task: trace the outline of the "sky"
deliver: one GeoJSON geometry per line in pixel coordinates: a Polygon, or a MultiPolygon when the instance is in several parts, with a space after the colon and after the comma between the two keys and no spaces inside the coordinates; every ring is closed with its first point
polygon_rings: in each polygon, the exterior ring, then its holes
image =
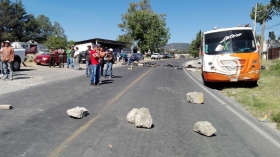
{"type": "MultiPolygon", "coordinates": [[[[28,14],[34,14],[35,17],[42,14],[48,17],[53,24],[56,20],[64,30],[68,40],[81,41],[95,38],[99,38],[112,40],[116,40],[118,35],[123,34],[117,25],[122,22],[121,15],[126,13],[130,3],[133,2],[139,3],[141,0],[21,0],[28,14]]],[[[257,3],[268,4],[271,0],[150,0],[152,10],[158,14],[166,14],[166,22],[167,26],[170,30],[171,35],[168,43],[189,43],[196,38],[196,34],[201,30],[202,32],[211,30],[216,26],[220,28],[234,27],[240,24],[244,25],[249,23],[254,29],[254,22],[250,17],[250,13],[252,9],[257,3]]],[[[267,22],[266,25],[268,29],[265,30],[265,39],[268,39],[268,32],[274,31],[276,37],[280,35],[280,15],[267,22]]],[[[261,25],[257,23],[256,26],[256,33],[261,35],[261,25]]],[[[12,0],[10,1],[14,2],[17,0],[12,0]]]]}

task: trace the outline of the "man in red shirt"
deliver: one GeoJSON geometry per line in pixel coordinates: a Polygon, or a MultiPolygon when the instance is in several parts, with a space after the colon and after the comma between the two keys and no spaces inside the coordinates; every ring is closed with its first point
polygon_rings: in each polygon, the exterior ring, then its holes
{"type": "Polygon", "coordinates": [[[100,59],[99,49],[100,45],[99,44],[95,44],[97,45],[94,45],[94,49],[92,50],[90,50],[90,54],[91,66],[91,72],[92,70],[91,74],[92,74],[91,76],[90,85],[100,85],[100,81],[99,80],[100,76],[100,72],[99,57],[100,59]]]}

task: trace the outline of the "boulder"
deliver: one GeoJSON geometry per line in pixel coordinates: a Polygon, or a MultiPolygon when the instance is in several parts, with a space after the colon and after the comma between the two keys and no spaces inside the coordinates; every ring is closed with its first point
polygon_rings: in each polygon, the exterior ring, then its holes
{"type": "Polygon", "coordinates": [[[195,123],[193,127],[193,129],[194,131],[209,137],[210,136],[211,136],[216,133],[216,129],[214,128],[210,122],[204,121],[199,121],[195,123]]]}
{"type": "Polygon", "coordinates": [[[140,110],[136,108],[133,109],[127,114],[126,119],[129,123],[135,124],[135,118],[138,113],[140,110]]]}
{"type": "Polygon", "coordinates": [[[81,119],[82,118],[89,114],[88,110],[86,108],[82,107],[74,107],[76,108],[69,109],[67,110],[67,114],[72,117],[81,119]]]}
{"type": "Polygon", "coordinates": [[[151,65],[152,68],[156,68],[156,65],[151,65]]]}
{"type": "Polygon", "coordinates": [[[0,105],[0,110],[3,110],[1,109],[6,110],[12,109],[12,105],[0,105]]]}
{"type": "Polygon", "coordinates": [[[191,103],[200,104],[204,103],[204,97],[202,92],[190,92],[192,93],[188,93],[186,94],[187,98],[187,102],[191,103]]]}
{"type": "Polygon", "coordinates": [[[144,64],[140,63],[138,63],[138,66],[144,66],[144,64]]]}
{"type": "Polygon", "coordinates": [[[135,124],[137,128],[146,128],[150,129],[152,127],[153,121],[149,111],[147,108],[140,108],[139,112],[136,114],[135,119],[135,124]]]}
{"type": "Polygon", "coordinates": [[[129,67],[128,70],[133,70],[133,67],[129,67]]]}

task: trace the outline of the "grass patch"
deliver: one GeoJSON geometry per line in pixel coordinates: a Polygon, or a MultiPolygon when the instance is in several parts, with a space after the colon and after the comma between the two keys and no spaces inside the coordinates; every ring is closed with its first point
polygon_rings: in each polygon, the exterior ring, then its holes
{"type": "Polygon", "coordinates": [[[253,88],[247,88],[243,87],[235,88],[226,88],[222,91],[229,96],[234,97],[237,102],[238,102],[255,117],[258,118],[264,117],[264,115],[268,115],[268,121],[276,122],[279,128],[280,126],[280,61],[278,60],[269,61],[265,60],[262,60],[261,63],[266,68],[263,70],[261,70],[260,78],[258,82],[258,86],[253,88]]]}

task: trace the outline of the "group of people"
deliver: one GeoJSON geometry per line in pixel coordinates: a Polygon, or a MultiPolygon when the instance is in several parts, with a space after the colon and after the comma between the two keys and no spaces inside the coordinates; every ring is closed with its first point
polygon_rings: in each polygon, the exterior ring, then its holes
{"type": "MultiPolygon", "coordinates": [[[[66,55],[67,59],[66,57],[67,68],[74,68],[76,70],[80,70],[79,57],[80,52],[78,47],[74,48],[74,45],[72,45],[65,51],[62,46],[57,52],[59,56],[59,68],[64,68],[64,55],[66,55]]],[[[54,49],[52,46],[49,52],[50,58],[49,65],[50,69],[52,66],[55,67],[54,50],[54,49]]]]}
{"type": "Polygon", "coordinates": [[[113,72],[112,69],[114,61],[113,49],[112,48],[108,49],[109,50],[105,52],[103,47],[100,46],[100,44],[95,44],[93,50],[90,44],[86,47],[89,48],[85,51],[86,69],[86,75],[88,78],[91,74],[90,85],[94,86],[99,85],[101,84],[100,77],[107,77],[107,73],[108,69],[110,70],[109,77],[110,78],[114,77],[113,76],[113,72]],[[105,65],[105,58],[106,60],[106,65],[105,70],[103,70],[105,65]]]}
{"type": "Polygon", "coordinates": [[[14,59],[14,51],[12,47],[10,46],[10,42],[8,41],[3,41],[5,42],[1,42],[0,59],[1,72],[0,75],[1,80],[5,80],[10,79],[8,80],[13,80],[13,69],[12,67],[14,59]]]}

